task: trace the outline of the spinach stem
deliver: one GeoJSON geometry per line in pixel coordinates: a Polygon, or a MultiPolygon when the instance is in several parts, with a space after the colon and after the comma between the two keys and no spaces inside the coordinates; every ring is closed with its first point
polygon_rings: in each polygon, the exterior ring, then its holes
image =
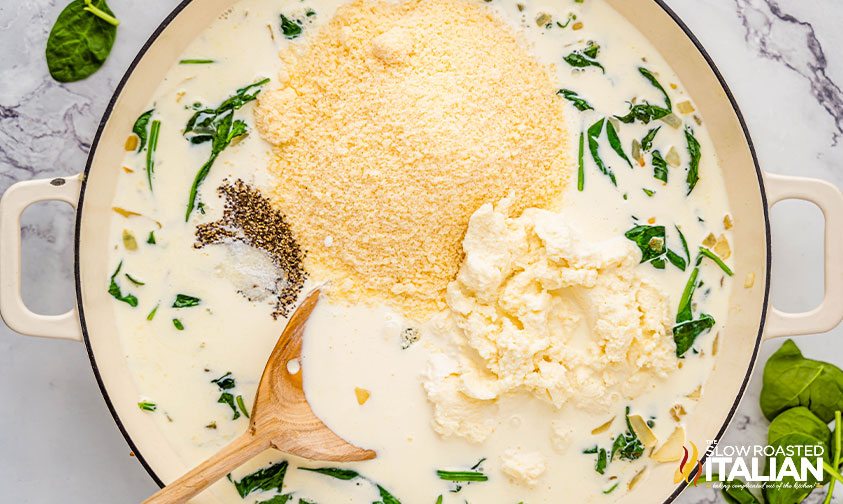
{"type": "Polygon", "coordinates": [[[154,120],[151,125],[149,142],[147,147],[146,168],[150,190],[152,190],[152,175],[154,171],[154,156],[157,146],[158,138],[161,124],[160,120],[154,120]]]}
{"type": "Polygon", "coordinates": [[[843,482],[843,476],[834,468],[829,465],[824,459],[823,464],[824,470],[834,479],[843,482]]]}
{"type": "Polygon", "coordinates": [[[727,275],[732,276],[734,272],[725,264],[721,258],[708,248],[701,246],[700,249],[700,254],[713,260],[727,275]]]}
{"type": "Polygon", "coordinates": [[[578,191],[583,191],[584,185],[584,165],[583,161],[584,151],[584,132],[581,132],[579,140],[578,165],[578,180],[577,185],[578,191]]]}
{"type": "Polygon", "coordinates": [[[113,16],[92,5],[92,0],[84,0],[86,5],[83,9],[88,12],[105,21],[114,26],[118,26],[121,22],[113,16]]]}

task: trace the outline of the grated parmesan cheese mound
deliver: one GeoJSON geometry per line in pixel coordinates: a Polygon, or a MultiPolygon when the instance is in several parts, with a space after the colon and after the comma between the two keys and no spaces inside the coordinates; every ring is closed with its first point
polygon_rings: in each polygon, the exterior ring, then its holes
{"type": "Polygon", "coordinates": [[[486,201],[499,199],[511,191],[518,195],[512,208],[547,207],[559,195],[568,174],[567,141],[561,101],[556,98],[548,69],[529,55],[525,43],[488,8],[469,0],[413,0],[398,2],[357,0],[340,7],[330,21],[311,36],[308,44],[282,50],[281,88],[260,94],[254,117],[261,135],[276,146],[274,202],[286,216],[307,252],[307,267],[314,277],[332,279],[331,295],[353,300],[391,301],[411,316],[425,317],[443,307],[447,283],[456,275],[462,256],[460,244],[472,213],[486,201]]]}

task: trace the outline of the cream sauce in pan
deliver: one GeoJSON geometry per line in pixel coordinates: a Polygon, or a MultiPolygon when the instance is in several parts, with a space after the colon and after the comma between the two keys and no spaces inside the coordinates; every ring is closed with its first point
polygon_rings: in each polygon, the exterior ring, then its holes
{"type": "MultiPolygon", "coordinates": [[[[259,252],[244,245],[193,247],[195,225],[220,218],[222,203],[214,191],[226,179],[240,178],[260,189],[273,182],[266,170],[272,151],[255,131],[222,153],[199,191],[205,213],[196,212],[184,223],[184,211],[191,182],[208,155],[208,144],[193,146],[181,134],[195,103],[218,104],[236,89],[268,76],[274,87],[281,64],[276,55],[284,44],[307,44],[308,35],[329,19],[338,2],[327,0],[288,1],[242,0],[216,20],[184,51],[183,58],[214,59],[214,64],[175,64],[148,104],[162,125],[155,154],[154,191],[150,191],[145,171],[145,153],[129,152],[113,205],[142,215],[127,218],[115,213],[111,223],[111,270],[123,261],[116,283],[139,300],[137,308],[115,300],[113,306],[123,348],[137,382],[138,400],[156,404],[155,412],[138,410],[137,415],[154,415],[162,434],[190,467],[201,462],[246,429],[248,418],[232,419],[232,408],[217,401],[222,391],[210,381],[230,372],[237,385],[227,391],[250,407],[264,364],[286,321],[271,319],[271,300],[251,301],[237,292],[273,281],[272,264],[259,252]],[[313,10],[300,37],[288,42],[278,30],[279,13],[294,14],[308,7],[313,10]],[[198,307],[172,308],[177,293],[200,298],[198,307]],[[122,244],[125,230],[134,235],[138,249],[130,251],[122,244]],[[151,231],[157,243],[146,243],[151,231]],[[133,284],[124,273],[144,283],[133,284]]],[[[431,428],[432,409],[420,384],[429,360],[439,345],[429,323],[409,320],[386,306],[351,306],[323,298],[307,326],[302,364],[307,397],[318,417],[352,443],[378,451],[376,460],[345,465],[381,485],[404,504],[433,503],[442,494],[444,503],[612,502],[624,494],[632,477],[652,461],[646,455],[634,461],[612,461],[602,475],[594,471],[595,455],[581,453],[595,445],[609,449],[613,437],[624,430],[623,409],[654,420],[653,431],[662,443],[678,425],[668,411],[679,403],[691,415],[695,400],[687,397],[703,385],[716,362],[712,350],[718,328],[725,324],[732,280],[708,259],[701,264],[700,287],[694,297],[695,312],[711,313],[718,322],[681,361],[682,367],[635,400],[621,399],[608,411],[582,411],[566,405],[560,411],[527,396],[513,395],[500,400],[500,423],[488,441],[478,445],[459,438],[441,439],[431,428]],[[501,471],[505,450],[542,454],[547,468],[533,488],[518,484],[501,471]],[[438,479],[436,469],[467,469],[485,457],[480,469],[490,480],[470,484],[453,494],[453,484],[438,479]],[[420,340],[403,350],[400,335],[409,326],[420,330],[420,340]],[[570,435],[553,443],[551,420],[568,427],[570,435]],[[590,432],[615,416],[612,427],[598,435],[590,432]],[[354,389],[365,389],[371,396],[360,405],[354,389]]],[[[666,225],[670,249],[682,251],[672,225],[681,227],[693,255],[708,234],[732,238],[723,221],[729,211],[719,165],[705,127],[693,118],[698,112],[678,114],[676,104],[690,100],[676,76],[644,37],[602,1],[496,0],[485,4],[526,38],[536,59],[553,67],[559,87],[575,90],[598,110],[582,112],[569,105],[566,116],[575,160],[578,135],[601,117],[626,112],[631,97],[661,105],[663,96],[637,72],[640,65],[654,72],[671,97],[675,114],[692,127],[701,146],[700,179],[691,196],[686,196],[685,169],[689,162],[683,131],[658,120],[650,124],[619,124],[619,136],[628,156],[632,139],[642,139],[650,128],[662,125],[653,145],[664,155],[673,145],[682,163],[672,168],[668,185],[654,179],[649,152],[646,166],[629,169],[601,137],[600,155],[616,172],[617,188],[598,171],[586,147],[584,155],[584,191],[577,191],[575,173],[564,196],[562,211],[587,239],[598,241],[619,237],[637,222],[666,225]],[[596,68],[574,69],[561,59],[589,39],[598,42],[605,75],[596,68]],[[549,27],[536,25],[540,13],[550,14],[549,27]]],[[[328,466],[269,451],[231,474],[234,481],[274,461],[290,460],[282,492],[316,503],[370,503],[381,499],[376,486],[362,479],[343,481],[296,468],[328,466]]],[[[675,313],[689,275],[668,263],[663,271],[643,263],[636,268],[670,295],[670,313],[675,313]]],[[[223,480],[211,489],[224,502],[242,502],[231,482],[223,480]]],[[[235,114],[253,127],[251,103],[235,114]]],[[[275,494],[253,492],[245,502],[260,502],[275,494]]]]}

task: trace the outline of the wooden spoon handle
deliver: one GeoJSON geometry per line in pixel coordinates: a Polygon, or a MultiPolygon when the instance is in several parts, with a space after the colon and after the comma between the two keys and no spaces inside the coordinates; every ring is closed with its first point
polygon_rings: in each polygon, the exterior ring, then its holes
{"type": "Polygon", "coordinates": [[[243,464],[264,450],[270,448],[270,437],[260,434],[256,435],[252,433],[251,429],[231,442],[210,458],[145,500],[142,504],[173,504],[184,503],[230,472],[243,464]]]}

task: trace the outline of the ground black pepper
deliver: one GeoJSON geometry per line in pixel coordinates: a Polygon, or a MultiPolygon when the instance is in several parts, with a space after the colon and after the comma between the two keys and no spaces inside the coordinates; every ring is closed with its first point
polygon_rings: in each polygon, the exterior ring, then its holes
{"type": "Polygon", "coordinates": [[[222,218],[214,222],[197,225],[195,248],[201,248],[209,244],[238,241],[266,252],[276,266],[280,268],[284,276],[277,283],[279,287],[272,316],[276,319],[280,316],[287,316],[295,304],[307,278],[307,274],[303,266],[304,252],[296,241],[284,215],[272,207],[269,201],[257,190],[238,179],[232,183],[225,181],[218,189],[218,193],[226,199],[222,218]]]}

